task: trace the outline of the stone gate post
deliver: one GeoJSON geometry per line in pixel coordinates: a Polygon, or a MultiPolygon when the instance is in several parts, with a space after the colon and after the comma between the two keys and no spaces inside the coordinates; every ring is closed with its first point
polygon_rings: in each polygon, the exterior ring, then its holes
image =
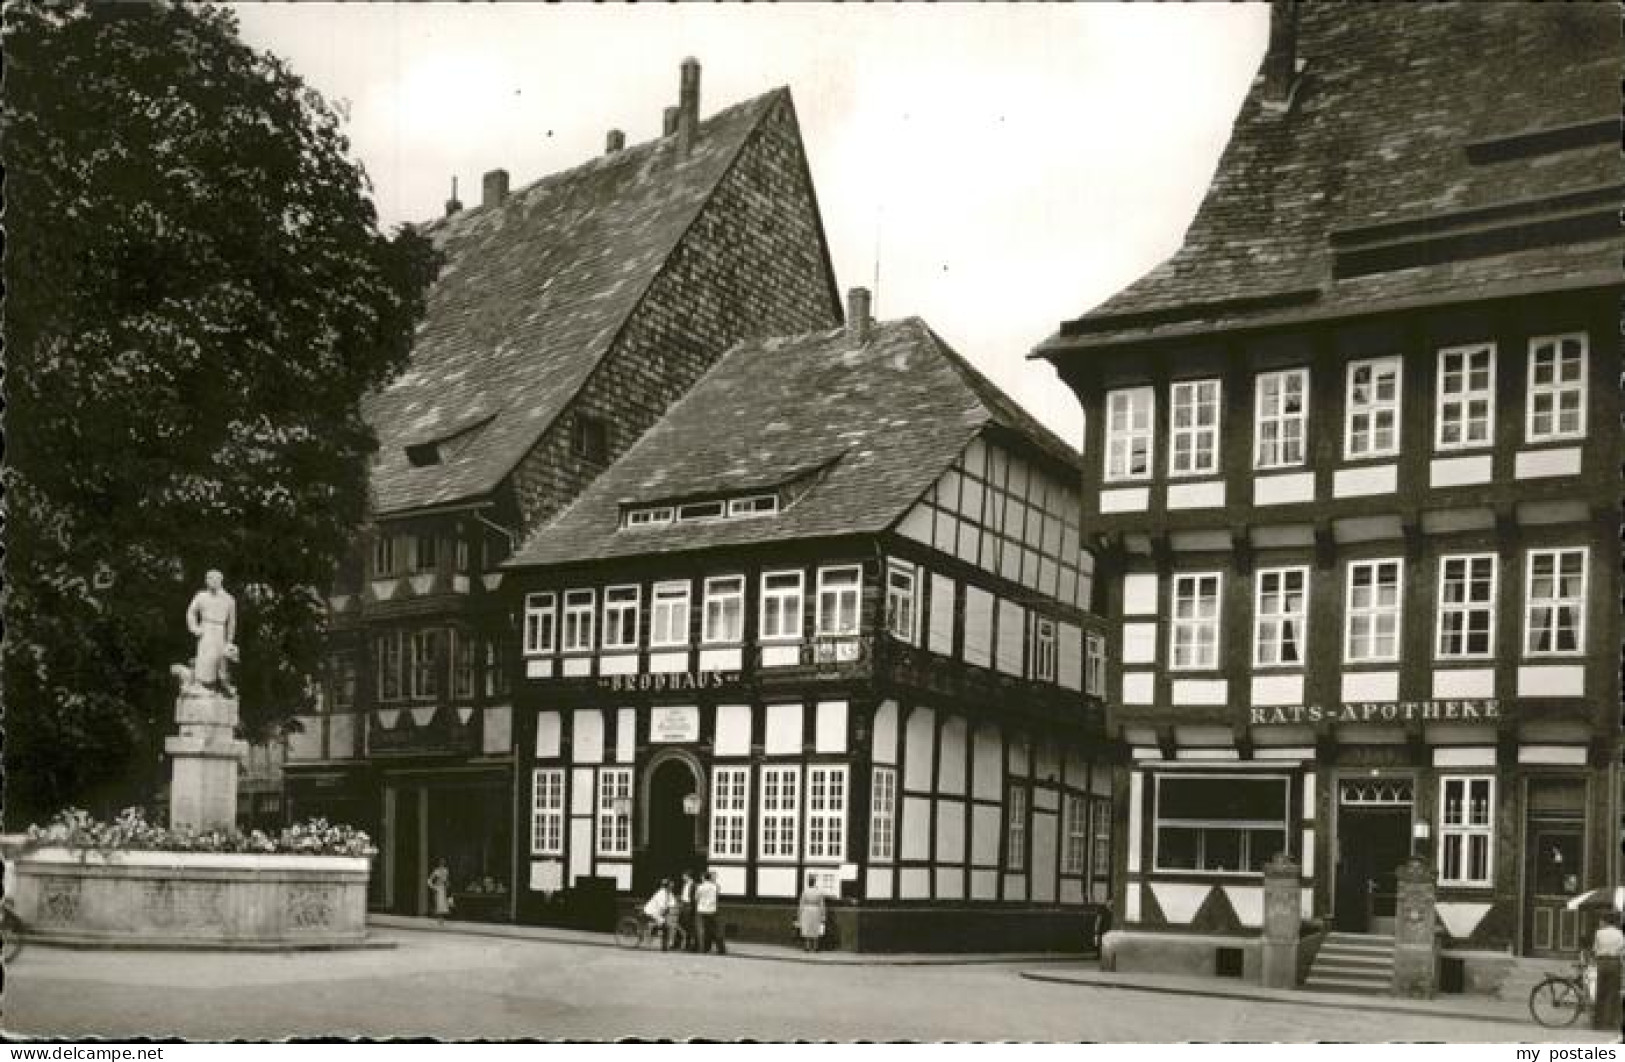
{"type": "Polygon", "coordinates": [[[1393,964],[1393,991],[1397,997],[1431,999],[1437,994],[1438,952],[1435,907],[1435,884],[1433,867],[1425,860],[1414,856],[1399,867],[1396,874],[1398,889],[1393,964]]]}
{"type": "Polygon", "coordinates": [[[1287,853],[1281,852],[1271,859],[1264,869],[1264,904],[1261,964],[1261,980],[1264,987],[1293,988],[1298,984],[1298,949],[1301,925],[1301,904],[1300,867],[1287,853]]]}

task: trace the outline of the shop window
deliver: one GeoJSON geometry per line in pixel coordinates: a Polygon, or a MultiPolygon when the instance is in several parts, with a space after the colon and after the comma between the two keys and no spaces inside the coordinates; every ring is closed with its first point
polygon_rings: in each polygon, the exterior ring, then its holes
{"type": "Polygon", "coordinates": [[[638,644],[638,629],[640,605],[640,588],[636,586],[607,587],[604,592],[603,648],[607,650],[635,649],[638,644]]]}
{"type": "Polygon", "coordinates": [[[1109,392],[1107,396],[1107,436],[1105,477],[1107,481],[1150,479],[1154,448],[1154,392],[1149,386],[1109,392]]]}
{"type": "Polygon", "coordinates": [[[861,582],[861,569],[855,565],[820,569],[818,573],[817,630],[820,636],[853,636],[859,632],[859,606],[861,582]]]}
{"type": "Polygon", "coordinates": [[[1584,612],[1588,550],[1583,548],[1532,550],[1527,553],[1526,625],[1525,655],[1555,655],[1580,653],[1584,645],[1585,625],[1584,612]]]}
{"type": "Polygon", "coordinates": [[[1218,666],[1219,614],[1221,575],[1217,573],[1177,574],[1173,580],[1172,603],[1173,618],[1170,627],[1171,656],[1172,667],[1177,670],[1212,670],[1218,666]]]}
{"type": "Polygon", "coordinates": [[[1006,791],[1006,869],[1013,872],[1023,871],[1026,866],[1027,826],[1027,791],[1024,785],[1016,784],[1008,787],[1006,791]]]}
{"type": "Polygon", "coordinates": [[[631,802],[632,768],[601,768],[599,772],[597,839],[597,854],[601,856],[629,856],[631,852],[631,802]]]}
{"type": "Polygon", "coordinates": [[[690,604],[690,583],[686,581],[658,583],[653,587],[650,643],[652,647],[686,647],[689,642],[690,604]]]}
{"type": "Polygon", "coordinates": [[[1494,364],[1495,348],[1492,343],[1441,349],[1438,356],[1438,392],[1436,418],[1436,448],[1440,450],[1462,449],[1489,445],[1493,437],[1494,407],[1494,364]]]}
{"type": "Polygon", "coordinates": [[[761,804],[759,849],[762,860],[794,860],[797,856],[797,842],[799,819],[799,791],[800,769],[795,766],[763,766],[761,774],[761,804]]]}
{"type": "Polygon", "coordinates": [[[596,597],[596,591],[588,589],[566,591],[564,600],[562,648],[564,652],[588,652],[594,648],[594,616],[596,597]]]}
{"type": "Polygon", "coordinates": [[[713,858],[744,858],[746,854],[746,838],[748,834],[748,801],[750,768],[746,766],[720,766],[713,769],[712,783],[710,853],[713,858]]]}
{"type": "Polygon", "coordinates": [[[705,601],[702,636],[706,644],[737,644],[742,640],[743,630],[744,576],[739,576],[708,577],[705,582],[705,601]]]}
{"type": "Polygon", "coordinates": [[[1397,558],[1371,561],[1351,562],[1348,567],[1346,608],[1345,661],[1349,663],[1395,662],[1399,656],[1402,561],[1397,558]]]}
{"type": "Polygon", "coordinates": [[[1218,379],[1175,383],[1171,391],[1169,476],[1209,475],[1216,472],[1218,459],[1221,385],[1218,379]]]}
{"type": "Polygon", "coordinates": [[[1493,851],[1494,777],[1448,777],[1440,779],[1439,881],[1441,885],[1488,886],[1493,884],[1493,851]]]}
{"type": "Polygon", "coordinates": [[[802,633],[803,593],[804,574],[800,571],[764,572],[761,582],[760,623],[759,639],[764,640],[799,640],[802,633]]]}
{"type": "Polygon", "coordinates": [[[1258,571],[1254,635],[1254,665],[1259,666],[1302,666],[1306,640],[1308,568],[1262,569],[1258,571]]]}
{"type": "Polygon", "coordinates": [[[913,565],[891,560],[887,570],[886,609],[888,629],[892,636],[909,644],[917,644],[918,628],[917,568],[913,565]]]}
{"type": "Polygon", "coordinates": [[[1063,813],[1064,844],[1061,873],[1069,875],[1080,875],[1085,874],[1089,840],[1088,802],[1082,794],[1067,793],[1063,813]]]}
{"type": "Polygon", "coordinates": [[[839,862],[845,859],[845,830],[847,803],[847,767],[843,765],[813,765],[808,768],[807,799],[807,859],[839,862]]]}
{"type": "Polygon", "coordinates": [[[1448,556],[1441,559],[1438,614],[1437,655],[1440,659],[1483,658],[1492,655],[1497,576],[1497,557],[1492,554],[1469,556],[1448,556]]]}
{"type": "Polygon", "coordinates": [[[1349,461],[1394,455],[1398,452],[1402,381],[1401,360],[1398,356],[1352,362],[1348,368],[1346,397],[1345,456],[1349,461]]]}
{"type": "Polygon", "coordinates": [[[562,855],[564,830],[564,771],[559,769],[538,769],[533,772],[532,855],[562,855]]]}
{"type": "Polygon", "coordinates": [[[1255,468],[1263,470],[1297,466],[1305,462],[1308,382],[1308,369],[1295,369],[1258,374],[1255,385],[1255,468]]]}
{"type": "Polygon", "coordinates": [[[1529,347],[1529,385],[1526,439],[1532,443],[1583,438],[1586,433],[1586,399],[1587,335],[1580,333],[1531,339],[1529,347]]]}
{"type": "Polygon", "coordinates": [[[552,654],[556,647],[557,626],[556,595],[551,592],[526,594],[523,632],[524,651],[527,656],[552,654]]]}
{"type": "Polygon", "coordinates": [[[870,857],[872,861],[891,862],[895,856],[896,778],[896,771],[894,767],[875,766],[872,771],[870,833],[870,857]]]}
{"type": "Polygon", "coordinates": [[[1182,776],[1164,775],[1156,777],[1155,869],[1159,871],[1198,871],[1212,873],[1260,873],[1271,857],[1287,849],[1288,778],[1281,776],[1182,776]]]}

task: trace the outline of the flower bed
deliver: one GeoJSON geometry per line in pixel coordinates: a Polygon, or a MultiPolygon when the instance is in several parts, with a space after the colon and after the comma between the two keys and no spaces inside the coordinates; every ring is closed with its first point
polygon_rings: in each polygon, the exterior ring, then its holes
{"type": "Polygon", "coordinates": [[[141,809],[128,807],[112,822],[100,822],[81,809],[71,808],[58,813],[47,826],[29,826],[26,847],[56,847],[91,850],[102,853],[137,851],[315,855],[365,857],[375,853],[368,834],[348,826],[331,824],[320,818],[291,826],[272,836],[262,831],[173,829],[147,822],[141,809]]]}

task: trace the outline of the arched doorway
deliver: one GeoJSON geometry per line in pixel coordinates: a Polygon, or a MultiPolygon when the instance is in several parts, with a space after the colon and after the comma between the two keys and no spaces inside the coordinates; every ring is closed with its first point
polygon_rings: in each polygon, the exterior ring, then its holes
{"type": "Polygon", "coordinates": [[[688,757],[673,755],[651,764],[646,783],[646,812],[643,872],[649,883],[664,877],[676,877],[686,870],[697,871],[703,862],[700,841],[701,819],[701,768],[688,757]]]}

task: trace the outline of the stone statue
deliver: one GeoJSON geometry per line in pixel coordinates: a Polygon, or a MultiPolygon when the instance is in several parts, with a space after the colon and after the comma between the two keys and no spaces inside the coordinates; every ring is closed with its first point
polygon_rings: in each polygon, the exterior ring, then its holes
{"type": "Polygon", "coordinates": [[[198,639],[191,679],[195,683],[229,696],[234,692],[229,682],[227,664],[236,660],[237,650],[234,640],[236,619],[234,597],[223,588],[223,576],[219,570],[210,570],[205,577],[206,587],[194,596],[187,610],[187,621],[190,632],[198,639]]]}

